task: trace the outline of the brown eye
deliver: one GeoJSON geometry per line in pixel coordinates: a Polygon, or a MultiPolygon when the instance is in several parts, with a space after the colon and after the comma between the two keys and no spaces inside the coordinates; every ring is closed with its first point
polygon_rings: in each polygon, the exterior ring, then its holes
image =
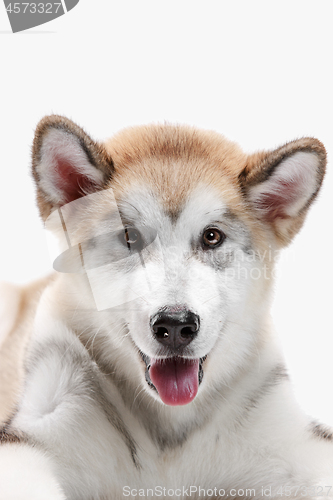
{"type": "Polygon", "coordinates": [[[121,234],[120,239],[122,243],[132,250],[138,250],[142,249],[142,240],[140,232],[135,228],[125,228],[124,232],[121,234]]]}
{"type": "Polygon", "coordinates": [[[209,228],[204,231],[202,239],[203,247],[206,248],[213,248],[218,246],[223,243],[226,237],[224,233],[218,229],[216,228],[209,228]]]}

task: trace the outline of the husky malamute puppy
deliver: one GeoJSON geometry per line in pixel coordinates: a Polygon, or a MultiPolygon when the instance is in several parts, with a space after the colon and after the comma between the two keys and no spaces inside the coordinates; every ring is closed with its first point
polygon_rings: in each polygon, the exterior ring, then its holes
{"type": "Polygon", "coordinates": [[[42,219],[59,241],[59,252],[53,264],[57,274],[35,286],[29,320],[22,318],[19,306],[11,323],[31,337],[25,357],[23,391],[2,430],[0,457],[0,500],[28,499],[112,500],[137,497],[208,498],[323,498],[333,495],[333,437],[330,430],[311,421],[295,403],[282,356],[275,342],[269,316],[275,256],[298,232],[323,180],[326,160],[325,148],[316,138],[297,139],[277,149],[249,155],[217,133],[182,126],[158,125],[129,128],[103,144],[94,142],[80,127],[64,117],[48,116],[39,123],[34,140],[32,170],[37,189],[37,199],[42,219]]]}

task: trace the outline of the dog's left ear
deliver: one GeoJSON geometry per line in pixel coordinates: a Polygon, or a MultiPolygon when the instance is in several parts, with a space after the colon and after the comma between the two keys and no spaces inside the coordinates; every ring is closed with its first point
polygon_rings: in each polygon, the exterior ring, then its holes
{"type": "Polygon", "coordinates": [[[103,145],[92,140],[83,129],[67,118],[55,115],[51,115],[43,118],[37,126],[34,139],[32,153],[32,171],[37,187],[37,201],[42,218],[45,220],[53,210],[84,196],[105,188],[113,172],[113,163],[103,145]]]}
{"type": "Polygon", "coordinates": [[[315,138],[305,138],[293,141],[271,152],[257,153],[249,156],[247,164],[239,176],[240,185],[245,196],[256,217],[271,226],[280,244],[284,245],[288,244],[301,227],[308,209],[318,193],[324,176],[326,163],[326,152],[322,143],[315,138]]]}

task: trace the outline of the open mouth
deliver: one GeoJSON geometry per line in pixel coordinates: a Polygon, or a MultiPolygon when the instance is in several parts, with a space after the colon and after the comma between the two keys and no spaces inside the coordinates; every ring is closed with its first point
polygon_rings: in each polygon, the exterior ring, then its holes
{"type": "Polygon", "coordinates": [[[150,358],[146,355],[140,352],[142,358],[146,365],[145,377],[148,385],[157,391],[162,401],[168,405],[174,406],[187,404],[194,399],[198,391],[199,386],[203,378],[203,370],[202,365],[207,356],[197,359],[191,359],[178,356],[163,359],[159,358],[150,358]]]}

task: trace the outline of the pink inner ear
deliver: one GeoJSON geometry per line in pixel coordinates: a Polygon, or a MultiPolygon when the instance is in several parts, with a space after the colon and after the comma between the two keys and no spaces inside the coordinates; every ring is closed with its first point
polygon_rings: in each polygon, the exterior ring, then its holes
{"type": "Polygon", "coordinates": [[[89,193],[96,191],[98,187],[94,181],[81,172],[79,172],[77,168],[65,158],[57,157],[56,160],[56,177],[55,182],[56,186],[63,194],[65,199],[65,203],[68,203],[77,199],[89,193]]]}
{"type": "Polygon", "coordinates": [[[279,181],[274,183],[273,189],[270,191],[262,192],[255,202],[256,208],[264,212],[264,220],[271,223],[274,219],[279,218],[284,219],[289,217],[288,208],[297,203],[298,200],[301,194],[299,185],[296,178],[288,182],[281,179],[279,181]]]}
{"type": "Polygon", "coordinates": [[[319,161],[318,157],[315,153],[303,151],[299,151],[278,164],[272,174],[264,181],[252,187],[250,191],[250,197],[252,202],[260,213],[260,217],[268,222],[272,222],[276,219],[285,219],[291,217],[297,217],[300,212],[307,204],[318,188],[318,169],[319,161]]]}

